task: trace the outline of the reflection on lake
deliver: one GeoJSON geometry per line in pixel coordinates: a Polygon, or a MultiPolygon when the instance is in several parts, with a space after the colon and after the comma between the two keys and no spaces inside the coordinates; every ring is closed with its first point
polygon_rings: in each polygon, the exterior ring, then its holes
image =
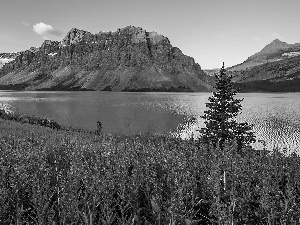
{"type": "MultiPolygon", "coordinates": [[[[153,133],[168,133],[175,134],[183,138],[187,138],[192,136],[197,137],[198,133],[197,130],[204,126],[203,120],[199,117],[204,114],[205,104],[212,93],[125,93],[103,92],[11,92],[0,91],[0,103],[9,105],[13,111],[34,115],[52,118],[63,125],[92,130],[96,130],[96,121],[102,121],[104,132],[128,134],[134,134],[150,132],[153,133]]],[[[300,150],[300,93],[271,94],[267,93],[239,93],[237,98],[244,98],[242,114],[238,116],[238,121],[244,121],[254,125],[253,129],[257,135],[257,140],[262,139],[266,140],[268,150],[269,149],[286,147],[290,150],[300,150]]],[[[262,144],[256,144],[256,147],[262,148],[262,144]]]]}

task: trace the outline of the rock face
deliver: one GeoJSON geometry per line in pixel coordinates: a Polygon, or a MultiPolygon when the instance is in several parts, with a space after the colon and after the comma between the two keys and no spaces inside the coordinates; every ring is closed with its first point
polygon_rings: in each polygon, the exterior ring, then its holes
{"type": "Polygon", "coordinates": [[[20,53],[0,53],[0,70],[2,66],[3,68],[3,65],[14,60],[18,55],[20,53]]]}
{"type": "Polygon", "coordinates": [[[89,32],[77,29],[78,28],[72,28],[67,34],[63,40],[61,44],[64,45],[68,45],[75,44],[81,41],[85,35],[86,33],[90,34],[89,32]]]}
{"type": "Polygon", "coordinates": [[[138,27],[129,26],[113,32],[101,32],[94,34],[74,28],[70,30],[62,42],[50,41],[45,41],[39,49],[34,51],[30,50],[23,52],[13,61],[5,65],[0,71],[0,87],[9,88],[31,90],[96,90],[119,91],[210,91],[212,86],[212,79],[204,73],[192,57],[184,55],[179,48],[172,46],[167,38],[155,32],[148,32],[138,27]]]}

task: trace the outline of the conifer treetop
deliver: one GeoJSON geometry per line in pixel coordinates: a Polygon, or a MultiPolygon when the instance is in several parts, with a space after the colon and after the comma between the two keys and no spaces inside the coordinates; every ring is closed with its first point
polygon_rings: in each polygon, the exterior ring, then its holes
{"type": "Polygon", "coordinates": [[[207,127],[201,129],[200,131],[203,137],[211,142],[216,146],[218,144],[222,146],[227,142],[231,142],[235,139],[238,143],[238,145],[243,146],[255,141],[254,135],[252,131],[252,126],[247,123],[238,123],[236,120],[237,115],[241,113],[242,106],[241,103],[244,99],[236,99],[235,97],[237,90],[234,85],[232,81],[232,76],[228,76],[226,72],[225,66],[223,61],[223,65],[219,72],[221,73],[215,75],[216,82],[214,88],[213,96],[209,97],[209,102],[205,104],[208,108],[201,117],[205,120],[205,126],[207,127]]]}

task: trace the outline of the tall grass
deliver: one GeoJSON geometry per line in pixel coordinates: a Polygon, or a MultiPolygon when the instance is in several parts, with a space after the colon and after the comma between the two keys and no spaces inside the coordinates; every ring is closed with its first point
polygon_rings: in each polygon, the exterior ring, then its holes
{"type": "Polygon", "coordinates": [[[101,133],[97,134],[53,129],[10,121],[0,120],[0,224],[165,224],[171,225],[180,224],[300,224],[300,158],[295,154],[287,156],[275,151],[270,156],[251,149],[244,149],[242,154],[236,152],[236,144],[228,145],[223,152],[195,140],[184,141],[179,139],[153,135],[119,136],[101,133]]]}

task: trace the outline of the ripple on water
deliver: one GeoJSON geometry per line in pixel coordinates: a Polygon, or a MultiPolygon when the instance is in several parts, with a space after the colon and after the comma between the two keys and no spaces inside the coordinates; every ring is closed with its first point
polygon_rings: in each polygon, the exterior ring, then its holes
{"type": "MultiPolygon", "coordinates": [[[[184,138],[196,137],[199,136],[198,130],[204,127],[204,121],[200,117],[206,109],[205,103],[207,103],[211,93],[129,93],[87,92],[0,92],[0,102],[11,105],[14,111],[21,113],[25,113],[52,118],[65,125],[69,125],[85,129],[95,129],[95,121],[103,121],[105,131],[110,132],[121,131],[127,134],[128,130],[139,131],[147,129],[156,132],[162,133],[170,131],[177,136],[184,138]]],[[[277,147],[300,151],[300,93],[284,94],[241,93],[236,97],[245,99],[242,102],[242,112],[237,119],[240,122],[247,122],[253,125],[253,129],[258,140],[265,140],[267,149],[271,150],[277,147]]],[[[257,148],[262,148],[262,143],[256,143],[257,148]]]]}
{"type": "MultiPolygon", "coordinates": [[[[265,140],[267,149],[270,150],[277,148],[281,150],[285,148],[292,152],[293,151],[300,152],[300,93],[294,94],[246,94],[244,101],[242,103],[242,113],[237,118],[237,122],[247,122],[253,125],[253,130],[255,133],[257,140],[265,140]]],[[[203,115],[203,111],[192,110],[197,119],[193,124],[186,123],[180,126],[180,128],[177,132],[178,136],[185,138],[195,137],[199,136],[198,130],[204,127],[204,122],[199,115],[203,115]]],[[[258,142],[252,145],[257,148],[262,149],[263,145],[258,142]]],[[[194,106],[189,108],[195,109],[195,103],[194,106]]]]}

